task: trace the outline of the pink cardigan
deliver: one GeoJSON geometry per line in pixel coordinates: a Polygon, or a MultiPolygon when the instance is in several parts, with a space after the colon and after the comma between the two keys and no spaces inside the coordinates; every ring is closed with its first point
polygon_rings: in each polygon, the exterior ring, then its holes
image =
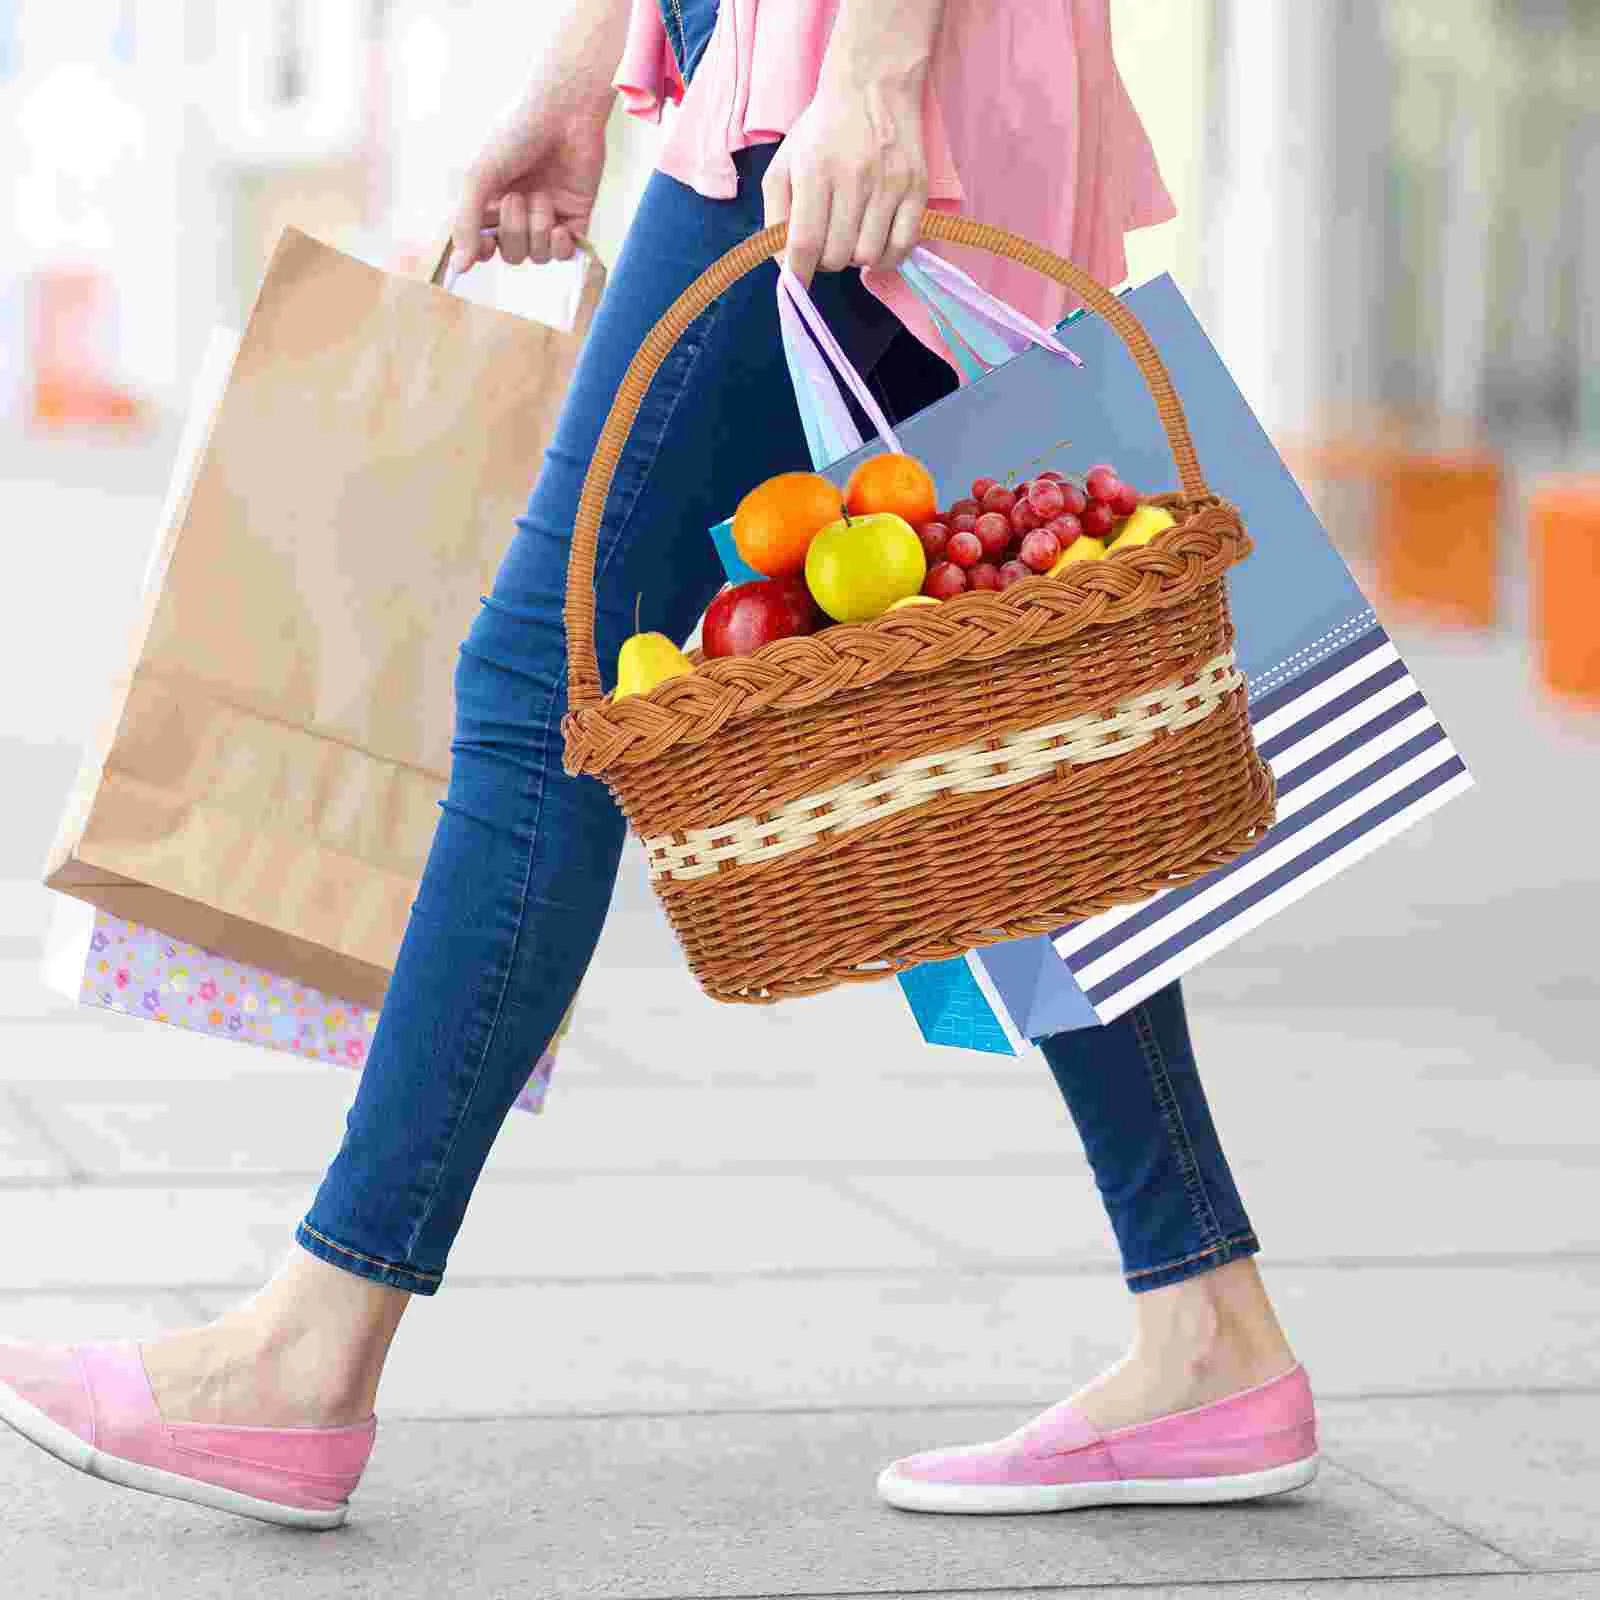
{"type": "MultiPolygon", "coordinates": [[[[931,204],[1003,226],[1069,258],[1112,287],[1126,276],[1123,234],[1176,215],[1146,135],[1118,73],[1111,46],[1108,0],[950,0],[929,81],[924,131],[931,204]]],[[[687,92],[682,85],[656,0],[635,0],[624,56],[614,82],[629,112],[657,121],[667,99],[681,104],[658,166],[712,199],[737,192],[732,151],[779,140],[814,96],[838,0],[722,0],[715,30],[687,92]]],[[[978,251],[942,245],[938,248],[993,292],[1043,323],[1054,324],[1077,303],[1070,293],[1027,268],[978,251]]],[[[866,283],[935,352],[948,354],[928,316],[897,275],[870,273],[866,283]]]]}

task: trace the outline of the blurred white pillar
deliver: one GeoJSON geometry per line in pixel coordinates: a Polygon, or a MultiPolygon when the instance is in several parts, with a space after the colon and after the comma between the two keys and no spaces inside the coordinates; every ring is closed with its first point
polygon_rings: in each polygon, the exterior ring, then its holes
{"type": "Polygon", "coordinates": [[[1270,432],[1307,430],[1318,388],[1318,342],[1312,334],[1325,302],[1319,253],[1326,160],[1321,109],[1328,8],[1270,3],[1266,0],[1220,0],[1214,15],[1213,161],[1205,211],[1207,239],[1204,255],[1205,311],[1214,339],[1241,389],[1270,432]]]}

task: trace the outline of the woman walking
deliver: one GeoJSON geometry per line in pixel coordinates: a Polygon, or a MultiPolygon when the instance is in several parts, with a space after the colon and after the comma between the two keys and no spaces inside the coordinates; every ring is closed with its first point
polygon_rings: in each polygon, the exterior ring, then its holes
{"type": "MultiPolygon", "coordinates": [[[[627,363],[668,305],[715,258],[767,223],[788,221],[788,260],[892,413],[908,414],[956,385],[935,329],[896,276],[930,198],[1031,237],[1113,284],[1125,274],[1122,233],[1171,214],[1150,150],[1113,65],[1106,0],[634,0],[597,0],[569,11],[538,81],[471,171],[454,235],[461,268],[496,250],[509,263],[570,258],[586,230],[603,168],[605,123],[615,88],[643,115],[681,97],[676,125],[634,220],[524,517],[458,657],[453,768],[431,852],[345,1134],[281,1269],[257,1294],[208,1325],[147,1343],[0,1348],[0,1416],[59,1458],[111,1481],[296,1526],[340,1524],[376,1437],[375,1405],[387,1352],[411,1298],[440,1290],[451,1246],[494,1138],[587,969],[611,898],[625,822],[601,783],[563,774],[560,723],[566,707],[565,571],[579,487],[627,363]]],[[[884,1468],[877,1491],[894,1506],[929,1511],[1044,1511],[1123,1500],[1218,1501],[1278,1493],[1310,1481],[1317,1463],[1313,1398],[1250,1258],[1260,1249],[1221,1150],[1194,1063],[1176,983],[1109,1026],[1046,1039],[1042,1049],[1083,1141],[1119,1245],[1135,1328],[1126,1357],[1005,1439],[913,1456],[884,1468]]],[[[772,264],[733,284],[678,342],[646,396],[613,480],[596,557],[598,655],[608,682],[641,591],[661,632],[683,639],[723,581],[708,529],[757,481],[807,462],[774,310],[772,264]]],[[[1048,323],[1067,310],[1063,290],[1009,262],[966,262],[986,286],[1048,323]]]]}

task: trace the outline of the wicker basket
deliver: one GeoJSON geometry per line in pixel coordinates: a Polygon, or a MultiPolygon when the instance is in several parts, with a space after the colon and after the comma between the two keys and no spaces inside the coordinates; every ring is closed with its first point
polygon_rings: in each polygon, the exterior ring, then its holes
{"type": "Polygon", "coordinates": [[[1070,288],[1113,326],[1141,367],[1172,446],[1181,489],[1156,497],[1179,521],[1146,546],[1016,584],[768,645],[751,656],[709,660],[641,697],[601,698],[593,628],[596,537],[616,462],[653,375],[688,325],[729,285],[782,250],[783,228],[760,232],[714,264],[671,307],[634,357],[602,434],[581,497],[568,573],[569,710],[563,722],[566,771],[603,778],[645,844],[653,881],[700,985],[717,1000],[768,1003],[894,972],[1000,940],[1041,933],[1203,875],[1247,850],[1274,816],[1274,784],[1251,739],[1244,681],[1235,667],[1224,573],[1251,549],[1237,510],[1207,490],[1171,380],[1139,322],[1118,299],[1067,261],[997,228],[928,211],[924,237],[987,249],[1035,268],[1070,288]]]}

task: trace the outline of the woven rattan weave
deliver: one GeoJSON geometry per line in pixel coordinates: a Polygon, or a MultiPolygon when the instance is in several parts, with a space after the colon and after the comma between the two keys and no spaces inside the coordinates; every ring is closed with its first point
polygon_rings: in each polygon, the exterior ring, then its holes
{"type": "Polygon", "coordinates": [[[1154,497],[1179,520],[1147,545],[1013,585],[774,643],[747,657],[700,660],[695,672],[618,703],[602,696],[594,638],[594,572],[599,524],[616,463],[652,377],[689,324],[732,283],[782,250],[783,228],[757,234],[709,268],[668,311],[632,360],[585,480],[573,539],[565,604],[570,704],[563,725],[566,770],[605,780],[646,845],[653,881],[699,983],[717,1000],[764,1003],[866,980],[1001,940],[1042,932],[1198,877],[1248,849],[1274,815],[1273,782],[1250,737],[1245,684],[1235,668],[1224,574],[1251,549],[1237,510],[1207,489],[1173,385],[1150,340],[1125,304],[1069,262],[1001,230],[930,210],[923,235],[1012,257],[1065,284],[1116,329],[1146,378],[1178,467],[1179,490],[1154,497]]]}

